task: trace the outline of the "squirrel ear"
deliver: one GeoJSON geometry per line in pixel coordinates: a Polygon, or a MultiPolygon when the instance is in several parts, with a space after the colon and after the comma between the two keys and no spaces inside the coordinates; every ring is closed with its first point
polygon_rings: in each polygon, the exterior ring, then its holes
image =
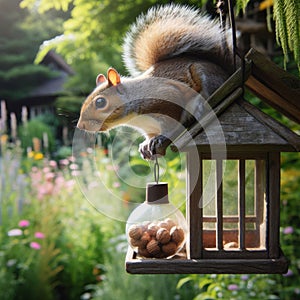
{"type": "Polygon", "coordinates": [[[107,74],[109,85],[114,86],[118,85],[121,81],[119,73],[113,68],[109,68],[107,74]]]}
{"type": "Polygon", "coordinates": [[[106,82],[107,80],[105,76],[106,75],[100,74],[99,74],[96,79],[96,84],[97,86],[101,84],[102,83],[106,82]]]}

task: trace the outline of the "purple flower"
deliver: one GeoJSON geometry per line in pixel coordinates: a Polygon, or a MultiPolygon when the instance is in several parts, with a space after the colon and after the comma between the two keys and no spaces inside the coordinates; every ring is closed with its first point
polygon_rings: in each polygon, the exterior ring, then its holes
{"type": "Polygon", "coordinates": [[[34,236],[36,237],[34,238],[43,239],[45,238],[45,235],[41,232],[35,232],[34,236]]]}
{"type": "Polygon", "coordinates": [[[228,290],[232,291],[236,291],[240,288],[237,287],[239,286],[235,284],[231,284],[229,285],[228,286],[228,290]]]}
{"type": "Polygon", "coordinates": [[[293,275],[293,271],[290,269],[289,268],[286,274],[283,274],[284,277],[289,277],[293,275]]]}
{"type": "Polygon", "coordinates": [[[285,228],[284,227],[283,232],[285,234],[291,234],[295,231],[294,230],[292,226],[289,226],[285,228]]]}
{"type": "Polygon", "coordinates": [[[12,236],[19,236],[23,234],[23,231],[22,230],[17,228],[18,229],[12,229],[8,231],[7,235],[11,237],[12,236]]]}
{"type": "Polygon", "coordinates": [[[249,279],[249,276],[247,275],[242,275],[241,278],[244,282],[245,281],[249,279]]]}
{"type": "Polygon", "coordinates": [[[41,249],[41,245],[39,243],[35,242],[31,242],[30,245],[31,248],[37,250],[41,249]]]}
{"type": "Polygon", "coordinates": [[[21,227],[28,227],[30,224],[31,223],[27,220],[20,220],[18,224],[20,228],[21,227]]]}

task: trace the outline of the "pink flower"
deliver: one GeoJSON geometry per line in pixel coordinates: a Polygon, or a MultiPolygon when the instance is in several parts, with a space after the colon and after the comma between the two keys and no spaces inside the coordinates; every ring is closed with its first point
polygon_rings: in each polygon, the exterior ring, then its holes
{"type": "Polygon", "coordinates": [[[56,161],[52,160],[49,162],[49,166],[53,168],[56,168],[57,166],[57,165],[56,161]]]}
{"type": "Polygon", "coordinates": [[[67,159],[63,159],[59,161],[59,164],[62,166],[67,166],[69,164],[69,160],[67,159]]]}
{"type": "Polygon", "coordinates": [[[27,220],[20,220],[18,224],[20,228],[21,227],[28,227],[30,224],[31,223],[27,220]]]}
{"type": "Polygon", "coordinates": [[[235,284],[231,284],[228,286],[228,290],[232,291],[236,291],[240,288],[237,287],[239,286],[235,284]]]}
{"type": "Polygon", "coordinates": [[[35,235],[35,238],[41,239],[45,238],[45,235],[41,232],[35,232],[34,237],[35,235]]]}
{"type": "Polygon", "coordinates": [[[289,226],[285,228],[284,227],[283,232],[285,234],[292,234],[293,232],[294,231],[292,226],[289,226]]]}
{"type": "Polygon", "coordinates": [[[37,250],[41,249],[41,245],[39,243],[35,242],[31,242],[30,245],[31,248],[37,250]]]}
{"type": "Polygon", "coordinates": [[[20,229],[12,229],[8,231],[7,235],[10,236],[19,236],[23,234],[23,231],[20,229]]]}
{"type": "Polygon", "coordinates": [[[120,183],[118,182],[114,182],[113,185],[114,188],[119,188],[120,187],[120,183]]]}
{"type": "Polygon", "coordinates": [[[79,168],[79,166],[77,164],[73,163],[71,164],[70,164],[69,168],[72,170],[78,170],[79,168]]]}

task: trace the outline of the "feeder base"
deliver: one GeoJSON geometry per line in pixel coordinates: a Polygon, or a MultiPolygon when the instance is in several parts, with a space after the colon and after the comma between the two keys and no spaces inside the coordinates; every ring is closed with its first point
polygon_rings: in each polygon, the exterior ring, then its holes
{"type": "Polygon", "coordinates": [[[136,253],[129,247],[126,258],[126,272],[133,274],[283,274],[287,272],[288,268],[288,262],[282,252],[279,258],[275,259],[253,259],[249,258],[229,259],[188,259],[183,253],[171,259],[144,259],[138,258],[136,253]]]}

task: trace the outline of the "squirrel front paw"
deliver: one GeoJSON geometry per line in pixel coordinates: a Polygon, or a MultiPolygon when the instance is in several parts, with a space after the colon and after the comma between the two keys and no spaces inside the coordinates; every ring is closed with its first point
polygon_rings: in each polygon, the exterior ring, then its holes
{"type": "Polygon", "coordinates": [[[154,160],[156,156],[165,156],[167,147],[171,144],[171,140],[166,137],[162,135],[157,135],[159,136],[154,137],[149,140],[147,140],[140,144],[139,149],[139,151],[144,159],[154,160]]]}

